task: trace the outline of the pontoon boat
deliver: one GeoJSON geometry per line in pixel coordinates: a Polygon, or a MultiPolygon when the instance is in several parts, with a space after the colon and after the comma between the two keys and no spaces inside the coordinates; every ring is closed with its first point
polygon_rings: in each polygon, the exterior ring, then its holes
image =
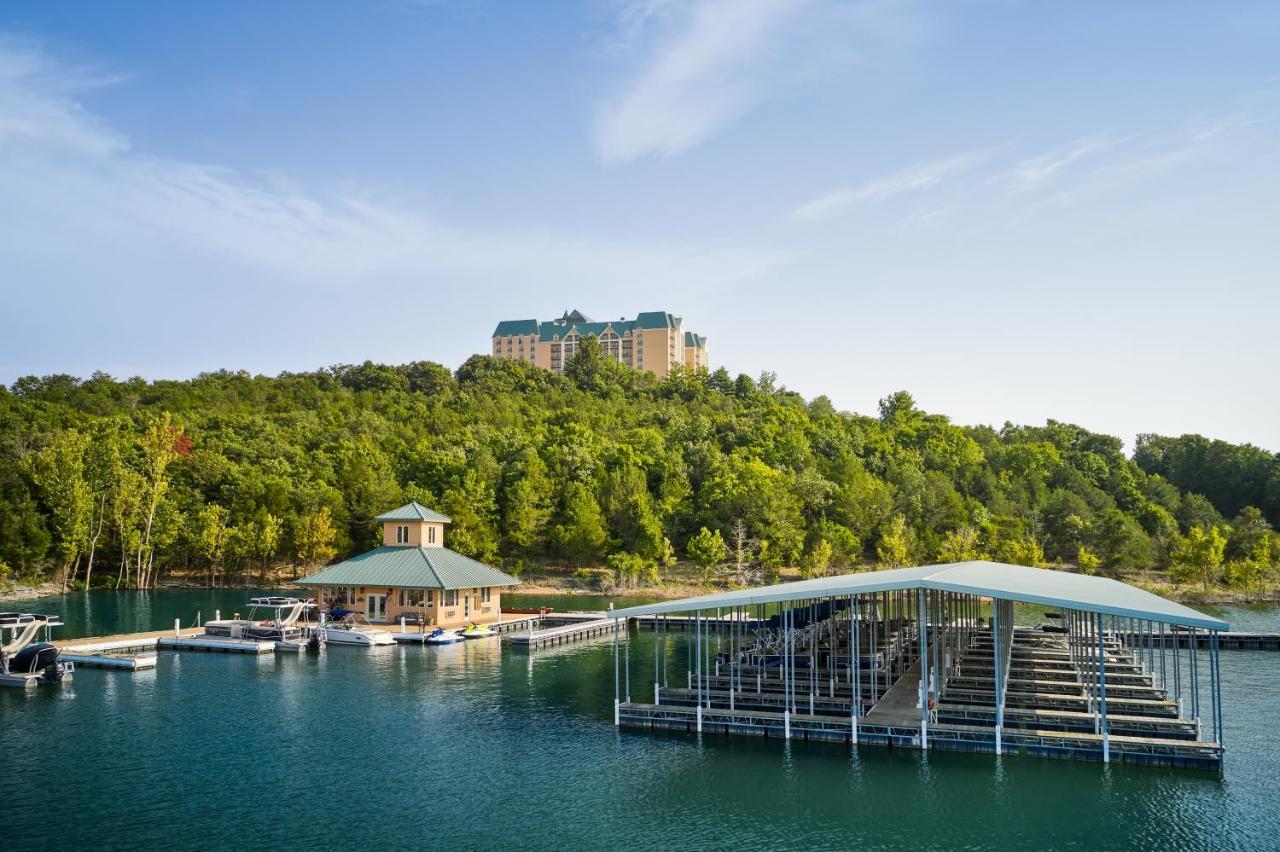
{"type": "Polygon", "coordinates": [[[268,596],[251,599],[249,603],[250,610],[248,619],[228,619],[205,622],[205,636],[216,638],[273,641],[278,643],[277,647],[300,648],[317,645],[324,638],[322,630],[299,624],[305,614],[315,608],[315,602],[296,598],[268,596]],[[258,615],[260,610],[267,612],[270,616],[259,620],[258,615]]]}
{"type": "Polygon", "coordinates": [[[74,664],[60,659],[59,650],[49,642],[51,627],[63,625],[57,616],[23,613],[0,613],[0,684],[25,687],[34,686],[37,682],[58,683],[70,677],[74,671],[74,664]],[[38,641],[42,627],[45,633],[44,641],[38,641]]]}

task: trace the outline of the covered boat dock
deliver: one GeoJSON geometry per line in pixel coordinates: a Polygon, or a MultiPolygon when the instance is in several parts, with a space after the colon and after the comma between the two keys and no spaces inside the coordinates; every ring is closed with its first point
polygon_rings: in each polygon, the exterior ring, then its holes
{"type": "Polygon", "coordinates": [[[976,561],[835,576],[642,605],[613,612],[615,622],[644,621],[660,635],[654,645],[654,684],[642,686],[644,700],[633,700],[629,644],[624,630],[615,630],[615,725],[842,742],[1109,761],[1221,770],[1224,751],[1218,638],[1227,623],[1114,579],[983,561],[976,561]],[[671,650],[682,641],[687,649],[685,678],[672,677],[671,650]],[[1036,606],[1040,624],[1015,625],[1014,603],[1036,606]],[[671,636],[666,621],[680,614],[694,627],[671,636]]]}

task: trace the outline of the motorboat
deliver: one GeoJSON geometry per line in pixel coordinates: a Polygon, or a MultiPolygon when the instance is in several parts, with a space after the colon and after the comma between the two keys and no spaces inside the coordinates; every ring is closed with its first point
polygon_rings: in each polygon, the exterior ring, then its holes
{"type": "Polygon", "coordinates": [[[497,632],[489,628],[478,625],[473,622],[459,633],[465,639],[475,639],[491,637],[498,635],[497,632]]]}
{"type": "Polygon", "coordinates": [[[395,640],[389,633],[373,628],[365,617],[359,613],[349,612],[341,620],[324,622],[322,628],[327,643],[364,646],[395,645],[395,640]]]}
{"type": "Polygon", "coordinates": [[[74,663],[60,659],[60,650],[49,641],[52,627],[63,625],[58,616],[26,613],[0,613],[0,684],[25,687],[34,686],[37,682],[58,683],[70,678],[74,671],[74,663]],[[44,641],[39,640],[42,629],[44,633],[44,641]]]}
{"type": "Polygon", "coordinates": [[[322,630],[300,623],[316,605],[314,601],[288,597],[269,596],[254,598],[249,601],[249,617],[217,620],[206,622],[204,628],[206,637],[224,639],[274,641],[291,648],[315,647],[324,639],[322,630]]]}
{"type": "Polygon", "coordinates": [[[452,644],[458,642],[463,641],[462,637],[456,632],[450,631],[446,631],[437,626],[423,641],[427,644],[440,645],[452,644]]]}

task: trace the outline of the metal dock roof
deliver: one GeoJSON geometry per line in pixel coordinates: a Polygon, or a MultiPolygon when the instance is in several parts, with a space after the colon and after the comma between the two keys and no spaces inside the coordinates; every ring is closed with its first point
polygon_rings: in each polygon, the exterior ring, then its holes
{"type": "Polygon", "coordinates": [[[641,605],[614,611],[613,616],[620,618],[664,613],[683,612],[793,600],[920,588],[947,591],[1079,610],[1219,631],[1228,629],[1228,623],[1133,586],[1109,578],[986,561],[970,561],[831,576],[641,605]]]}

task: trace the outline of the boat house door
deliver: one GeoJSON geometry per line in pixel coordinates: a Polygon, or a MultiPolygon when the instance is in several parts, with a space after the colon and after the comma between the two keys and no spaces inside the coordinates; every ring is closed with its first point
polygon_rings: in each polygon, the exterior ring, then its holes
{"type": "Polygon", "coordinates": [[[470,598],[469,594],[464,594],[464,618],[469,619],[469,608],[470,598]]]}
{"type": "Polygon", "coordinates": [[[387,604],[387,595],[381,595],[369,594],[366,596],[367,618],[372,622],[385,622],[387,613],[386,602],[387,604]]]}

